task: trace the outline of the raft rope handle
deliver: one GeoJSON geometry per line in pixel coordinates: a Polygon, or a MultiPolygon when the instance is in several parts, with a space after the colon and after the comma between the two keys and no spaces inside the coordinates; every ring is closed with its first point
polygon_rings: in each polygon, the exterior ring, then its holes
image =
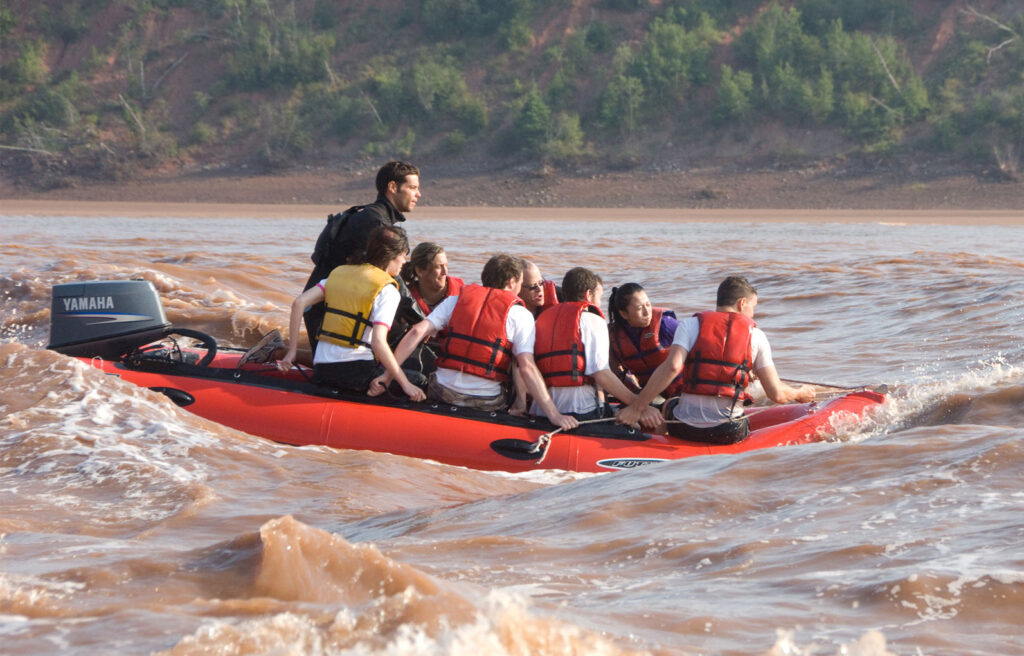
{"type": "MultiPolygon", "coordinates": [[[[565,430],[560,427],[553,430],[540,436],[527,453],[533,454],[543,450],[540,457],[537,461],[538,464],[542,463],[545,458],[553,436],[565,430]]],[[[605,422],[613,422],[617,419],[614,417],[578,421],[579,426],[605,422]]]]}

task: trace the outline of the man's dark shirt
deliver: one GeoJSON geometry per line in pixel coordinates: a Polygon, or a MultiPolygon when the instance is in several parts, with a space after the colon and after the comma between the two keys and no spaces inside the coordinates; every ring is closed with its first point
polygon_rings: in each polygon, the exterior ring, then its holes
{"type": "MultiPolygon", "coordinates": [[[[384,195],[379,195],[375,202],[349,217],[347,223],[339,232],[333,243],[329,244],[326,257],[316,264],[303,290],[308,290],[325,278],[338,266],[359,261],[366,247],[369,234],[375,228],[382,226],[392,226],[407,219],[401,214],[384,195]]],[[[328,224],[321,233],[321,239],[327,238],[328,224]]]]}
{"type": "MultiPolygon", "coordinates": [[[[372,230],[380,226],[392,226],[406,219],[385,196],[379,195],[374,203],[351,215],[346,223],[338,233],[333,243],[329,244],[324,257],[314,267],[304,289],[308,290],[327,277],[337,266],[360,261],[366,248],[368,237],[372,230]]],[[[320,303],[309,307],[303,317],[311,345],[315,350],[317,337],[325,312],[325,305],[320,303]]],[[[399,280],[399,287],[403,294],[403,299],[409,295],[403,281],[399,280]]],[[[318,243],[323,239],[327,239],[330,223],[321,233],[318,243]]]]}

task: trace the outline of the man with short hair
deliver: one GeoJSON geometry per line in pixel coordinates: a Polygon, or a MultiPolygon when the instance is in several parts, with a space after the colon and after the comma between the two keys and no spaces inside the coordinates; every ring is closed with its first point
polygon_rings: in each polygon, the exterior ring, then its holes
{"type": "MultiPolygon", "coordinates": [[[[493,411],[507,410],[513,366],[517,366],[524,383],[550,421],[563,429],[575,428],[579,424],[574,418],[560,413],[548,394],[533,357],[535,335],[533,318],[518,296],[522,283],[522,264],[520,259],[503,253],[489,258],[481,274],[482,285],[466,284],[457,295],[446,298],[422,321],[413,326],[396,348],[396,358],[402,363],[421,342],[447,328],[448,334],[442,345],[442,353],[437,362],[437,369],[428,382],[428,397],[455,405],[493,411]]],[[[378,380],[386,386],[391,379],[386,374],[378,380]]]]}
{"type": "Polygon", "coordinates": [[[806,385],[794,388],[781,381],[776,370],[766,335],[753,321],[758,293],[745,278],[730,275],[718,287],[716,310],[699,313],[679,322],[668,357],[655,371],[644,388],[630,405],[618,413],[619,422],[635,424],[648,404],[683,371],[683,388],[677,403],[667,402],[663,409],[667,418],[678,420],[667,427],[671,434],[684,439],[713,444],[730,444],[741,441],[749,434],[749,425],[742,407],[751,401],[745,390],[753,375],[759,379],[767,397],[776,403],[809,402],[815,400],[813,387],[806,385]]]}
{"type": "MultiPolygon", "coordinates": [[[[604,416],[603,402],[599,395],[599,386],[626,404],[632,402],[635,396],[609,368],[609,337],[607,325],[599,306],[603,290],[602,280],[597,274],[583,267],[576,267],[566,273],[562,282],[563,301],[543,312],[537,320],[534,358],[558,410],[582,420],[600,419],[604,416]]],[[[652,428],[661,423],[657,411],[652,408],[641,419],[641,423],[652,428]]]]}
{"type": "MultiPolygon", "coordinates": [[[[406,220],[404,214],[413,210],[421,195],[418,168],[406,162],[392,161],[383,165],[378,171],[376,177],[377,198],[372,204],[361,207],[355,206],[340,214],[333,214],[319,236],[311,258],[315,265],[304,289],[308,290],[327,277],[339,265],[356,263],[362,258],[370,231],[381,226],[393,226],[406,220]]],[[[316,348],[316,337],[324,316],[324,304],[320,303],[310,307],[303,316],[311,347],[316,348]]],[[[405,286],[399,282],[400,289],[405,286]]]]}

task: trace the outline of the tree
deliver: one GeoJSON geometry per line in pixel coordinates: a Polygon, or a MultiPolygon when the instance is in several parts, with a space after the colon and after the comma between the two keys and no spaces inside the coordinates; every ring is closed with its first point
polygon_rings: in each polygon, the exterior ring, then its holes
{"type": "Polygon", "coordinates": [[[722,123],[732,120],[743,121],[750,118],[752,110],[753,77],[749,71],[734,72],[730,66],[723,64],[721,80],[718,86],[716,104],[712,113],[713,120],[718,123],[722,123]]]}
{"type": "Polygon", "coordinates": [[[514,124],[514,137],[529,151],[535,154],[541,154],[548,140],[551,128],[551,110],[545,102],[536,85],[532,85],[522,100],[522,104],[514,124]]]}

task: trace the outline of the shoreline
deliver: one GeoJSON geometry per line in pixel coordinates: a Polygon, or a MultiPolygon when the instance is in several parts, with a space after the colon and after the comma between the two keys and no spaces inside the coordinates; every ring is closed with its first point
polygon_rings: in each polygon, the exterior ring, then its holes
{"type": "MultiPolygon", "coordinates": [[[[900,223],[920,225],[1024,225],[1024,210],[960,209],[819,209],[661,208],[438,206],[418,206],[409,216],[410,220],[558,220],[670,222],[727,221],[731,222],[900,223]]],[[[55,216],[163,218],[233,218],[294,219],[325,218],[329,213],[339,211],[339,205],[296,203],[275,204],[263,203],[105,201],[49,200],[37,199],[4,199],[0,215],[35,217],[55,216]]]]}

